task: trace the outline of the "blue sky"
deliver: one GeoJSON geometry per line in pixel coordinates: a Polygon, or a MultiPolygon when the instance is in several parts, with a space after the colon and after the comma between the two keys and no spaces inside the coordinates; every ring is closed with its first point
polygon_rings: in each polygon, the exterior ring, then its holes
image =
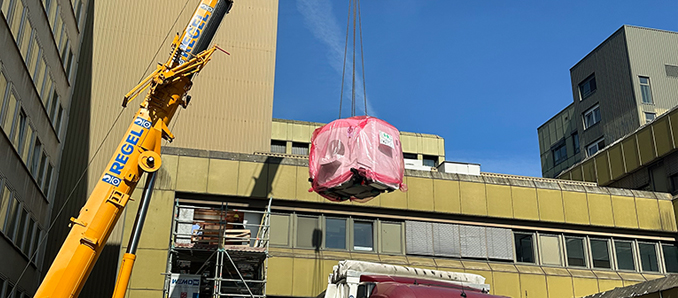
{"type": "MultiPolygon", "coordinates": [[[[481,171],[541,177],[537,127],[573,101],[569,72],[572,66],[624,24],[678,31],[678,1],[543,1],[361,0],[366,85],[369,114],[385,120],[403,131],[437,134],[446,139],[446,160],[481,163],[481,171]]],[[[348,0],[281,0],[279,6],[275,88],[273,117],[326,123],[338,118],[342,67],[348,0]]],[[[350,99],[345,98],[342,118],[349,115],[350,99]]],[[[357,92],[358,106],[362,107],[362,87],[357,92]]]]}

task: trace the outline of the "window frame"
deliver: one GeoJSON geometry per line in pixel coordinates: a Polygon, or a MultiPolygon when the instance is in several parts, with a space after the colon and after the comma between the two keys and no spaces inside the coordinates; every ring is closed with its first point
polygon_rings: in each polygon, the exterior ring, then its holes
{"type": "Polygon", "coordinates": [[[638,252],[636,257],[638,258],[639,264],[637,270],[642,273],[646,273],[646,272],[650,273],[654,272],[655,273],[661,273],[663,264],[663,259],[662,261],[660,254],[659,256],[658,242],[639,241],[635,241],[638,250],[636,251],[638,252]],[[646,271],[643,267],[643,262],[640,247],[641,244],[649,244],[654,246],[655,257],[657,269],[657,271],[646,271]]]}
{"type": "Polygon", "coordinates": [[[600,104],[597,103],[590,108],[585,111],[582,115],[584,131],[592,127],[601,122],[602,118],[602,116],[600,108],[600,104]],[[587,121],[587,117],[588,115],[592,115],[594,116],[592,119],[593,123],[588,123],[587,121]],[[596,120],[595,115],[595,113],[596,109],[598,111],[597,115],[599,116],[596,120]]]}
{"type": "Polygon", "coordinates": [[[578,89],[580,97],[580,101],[582,101],[595,93],[597,89],[597,82],[595,78],[595,73],[589,75],[586,79],[582,80],[578,85],[578,89]],[[584,86],[588,86],[587,85],[589,86],[589,91],[586,95],[583,91],[584,86]],[[593,90],[590,90],[591,82],[593,82],[595,87],[593,90]]]}
{"type": "Polygon", "coordinates": [[[377,247],[376,226],[377,219],[372,219],[358,218],[350,217],[350,241],[348,245],[351,252],[366,253],[378,253],[377,247]],[[362,223],[370,223],[372,230],[372,246],[370,250],[355,249],[355,240],[355,222],[362,223]]]}
{"type": "Polygon", "coordinates": [[[558,165],[566,161],[567,161],[568,157],[567,150],[566,142],[563,140],[552,147],[551,152],[552,153],[554,166],[558,165]],[[563,148],[564,150],[564,156],[557,160],[556,153],[562,150],[563,148]]]}
{"type": "Polygon", "coordinates": [[[639,264],[637,258],[640,255],[635,244],[636,241],[632,239],[617,239],[613,238],[611,242],[613,247],[614,265],[613,269],[617,271],[632,272],[639,272],[639,264]],[[633,265],[633,269],[619,269],[619,258],[617,252],[617,242],[625,242],[630,244],[631,250],[631,258],[633,265]]]}
{"type": "Polygon", "coordinates": [[[563,243],[564,243],[565,255],[565,267],[572,268],[590,268],[589,262],[590,257],[588,253],[588,240],[586,236],[569,235],[565,235],[563,243]],[[582,243],[583,266],[570,264],[568,252],[567,243],[568,238],[580,239],[582,243]]]}
{"type": "Polygon", "coordinates": [[[650,77],[648,76],[639,75],[638,78],[640,89],[641,99],[641,103],[643,104],[654,105],[654,101],[652,93],[651,82],[650,77]],[[649,100],[647,102],[644,90],[647,89],[647,92],[649,100]],[[642,83],[642,79],[646,79],[648,83],[642,83]]]}
{"type": "Polygon", "coordinates": [[[512,240],[513,244],[514,258],[514,263],[519,264],[530,264],[537,265],[539,257],[538,253],[537,238],[537,232],[521,231],[512,231],[513,235],[512,240]],[[516,234],[528,235],[531,237],[532,249],[532,262],[520,261],[518,259],[518,250],[516,244],[516,234]]]}
{"type": "Polygon", "coordinates": [[[539,262],[540,266],[559,267],[564,267],[565,262],[564,257],[565,257],[563,249],[564,245],[563,238],[561,234],[544,233],[536,232],[537,236],[538,240],[537,239],[539,250],[538,248],[539,262]],[[542,237],[554,237],[558,240],[558,244],[559,264],[550,264],[544,263],[544,254],[543,250],[544,248],[542,242],[542,237]]]}
{"type": "Polygon", "coordinates": [[[611,239],[609,238],[588,237],[588,248],[590,256],[590,268],[597,270],[614,270],[615,264],[612,253],[611,248],[612,248],[611,243],[611,239]],[[590,241],[605,241],[606,243],[607,256],[609,264],[609,267],[596,267],[595,262],[595,258],[593,250],[593,245],[590,241]]]}
{"type": "Polygon", "coordinates": [[[656,113],[652,112],[643,112],[643,113],[645,117],[645,123],[649,123],[655,120],[656,118],[656,113]],[[652,115],[652,119],[650,120],[648,120],[648,115],[652,115]]]}
{"type": "MultiPolygon", "coordinates": [[[[316,215],[298,214],[294,213],[294,230],[293,241],[292,243],[294,248],[307,249],[316,249],[316,247],[313,247],[313,238],[311,238],[311,247],[300,246],[299,241],[299,218],[315,218],[317,222],[316,223],[316,229],[320,229],[322,233],[322,226],[321,215],[316,215]]],[[[319,248],[322,248],[322,234],[321,235],[320,244],[319,248]]],[[[313,237],[313,235],[310,236],[313,237]]]]}
{"type": "Polygon", "coordinates": [[[322,233],[322,246],[321,246],[323,250],[340,251],[349,251],[349,243],[350,239],[349,234],[349,217],[327,216],[322,215],[322,228],[321,226],[322,233]],[[327,226],[328,228],[327,221],[329,219],[340,220],[344,220],[345,227],[344,236],[344,248],[335,248],[327,247],[327,226]]]}
{"type": "Polygon", "coordinates": [[[405,239],[405,235],[404,222],[395,221],[387,220],[377,220],[377,226],[378,224],[377,233],[375,237],[377,241],[377,251],[382,254],[399,255],[406,254],[405,247],[406,246],[405,239]],[[382,226],[385,224],[392,225],[398,225],[400,232],[400,248],[399,252],[393,252],[389,251],[389,252],[384,251],[383,242],[385,238],[382,233],[383,229],[382,226]]]}
{"type": "Polygon", "coordinates": [[[600,143],[605,141],[605,138],[603,137],[600,138],[592,142],[588,145],[586,147],[586,151],[587,157],[595,155],[598,152],[605,148],[605,147],[604,143],[602,147],[601,148],[600,143]],[[597,149],[596,150],[596,151],[592,153],[591,154],[590,149],[595,145],[597,149]]]}

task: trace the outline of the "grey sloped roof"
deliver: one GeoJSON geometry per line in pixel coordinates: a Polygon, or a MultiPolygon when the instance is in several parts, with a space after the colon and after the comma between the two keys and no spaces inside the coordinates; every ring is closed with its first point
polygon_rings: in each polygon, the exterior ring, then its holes
{"type": "Polygon", "coordinates": [[[585,298],[626,298],[637,297],[666,290],[673,288],[678,287],[678,274],[673,274],[666,277],[640,283],[625,287],[618,288],[584,297],[585,298]]]}

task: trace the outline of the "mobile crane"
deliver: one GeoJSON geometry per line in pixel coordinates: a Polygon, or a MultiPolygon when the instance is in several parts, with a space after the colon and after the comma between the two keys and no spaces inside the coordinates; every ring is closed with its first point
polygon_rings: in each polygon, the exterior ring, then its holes
{"type": "Polygon", "coordinates": [[[185,94],[191,89],[193,76],[202,70],[216,50],[222,50],[216,46],[208,47],[223,18],[230,10],[233,4],[232,0],[201,0],[185,30],[174,38],[170,58],[163,64],[159,64],[154,72],[143,80],[124,97],[122,105],[125,106],[147,88],[148,92],[104,172],[77,218],[71,218],[71,230],[34,296],[56,298],[78,296],[105,244],[121,214],[127,204],[143,173],[147,173],[146,183],[126,252],[123,257],[115,287],[113,297],[124,297],[136,256],[136,250],[149,205],[157,171],[161,165],[160,152],[162,139],[170,141],[174,138],[168,126],[178,107],[186,108],[191,98],[185,94]]]}

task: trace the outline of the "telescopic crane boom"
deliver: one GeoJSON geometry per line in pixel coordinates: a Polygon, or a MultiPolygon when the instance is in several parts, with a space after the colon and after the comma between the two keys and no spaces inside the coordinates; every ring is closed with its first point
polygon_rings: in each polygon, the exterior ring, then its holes
{"type": "Polygon", "coordinates": [[[125,96],[123,103],[123,107],[147,88],[148,92],[127,131],[97,184],[77,218],[71,218],[71,230],[37,291],[34,297],[45,297],[56,298],[78,296],[96,261],[143,173],[147,173],[147,183],[139,209],[127,252],[124,256],[113,297],[123,297],[127,286],[134,262],[137,244],[152,191],[155,173],[161,166],[160,152],[162,139],[171,141],[174,137],[167,127],[179,106],[186,107],[190,98],[185,95],[191,88],[193,75],[202,70],[218,47],[214,47],[207,49],[225,14],[229,12],[233,0],[202,0],[182,34],[176,36],[172,44],[172,54],[165,64],[159,64],[156,70],[125,96]]]}

